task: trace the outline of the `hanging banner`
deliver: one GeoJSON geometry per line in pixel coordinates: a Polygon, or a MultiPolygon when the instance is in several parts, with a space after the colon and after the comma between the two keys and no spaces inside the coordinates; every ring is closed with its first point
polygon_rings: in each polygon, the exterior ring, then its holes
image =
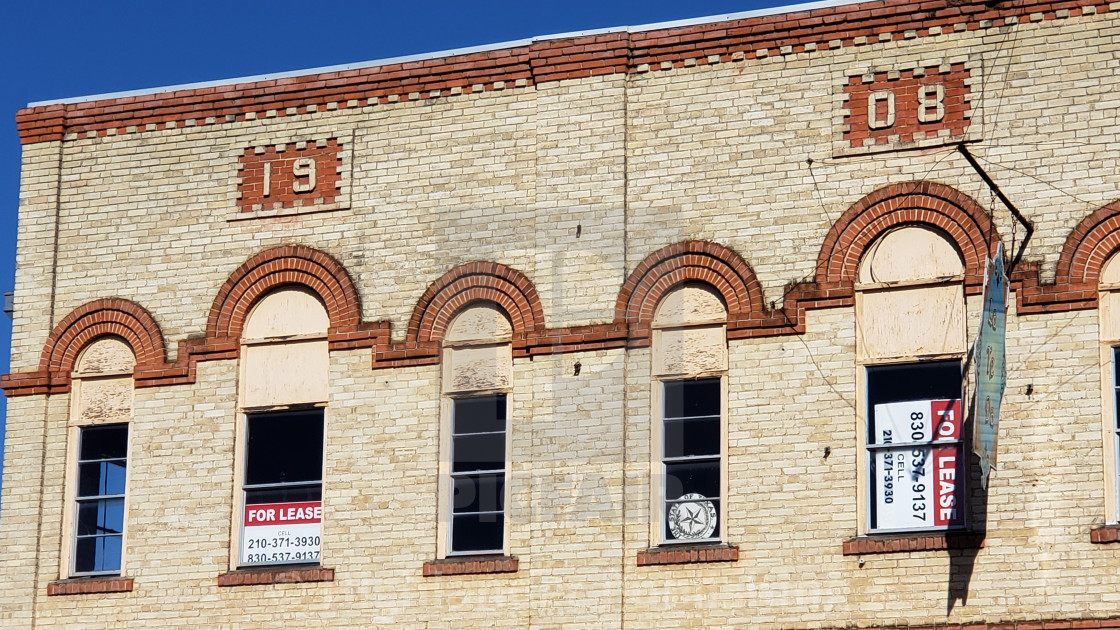
{"type": "Polygon", "coordinates": [[[987,264],[983,302],[982,319],[973,355],[976,371],[973,417],[974,421],[973,449],[980,460],[982,486],[986,489],[990,471],[996,462],[996,444],[1000,406],[1006,385],[1005,332],[1008,281],[1003,261],[1003,249],[1001,243],[991,261],[987,264]]]}
{"type": "Polygon", "coordinates": [[[956,507],[961,504],[963,485],[963,463],[961,441],[961,400],[922,400],[874,405],[874,440],[879,445],[899,444],[875,450],[873,490],[875,497],[875,511],[873,527],[878,530],[932,529],[963,526],[963,515],[956,507]]]}
{"type": "Polygon", "coordinates": [[[273,564],[288,564],[318,562],[320,553],[322,506],[321,501],[307,502],[245,505],[240,562],[242,566],[273,564]]]}

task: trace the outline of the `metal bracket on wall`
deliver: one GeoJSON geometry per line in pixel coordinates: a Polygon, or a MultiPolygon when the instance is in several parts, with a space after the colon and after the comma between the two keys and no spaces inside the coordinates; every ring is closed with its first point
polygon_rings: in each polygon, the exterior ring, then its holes
{"type": "Polygon", "coordinates": [[[3,312],[11,319],[13,319],[14,313],[14,292],[3,292],[3,312]]]}
{"type": "Polygon", "coordinates": [[[1008,275],[1012,272],[1019,262],[1034,231],[1034,224],[1026,218],[1004,194],[997,185],[981,166],[964,143],[958,145],[958,150],[983,180],[1017,220],[1025,229],[1025,236],[1009,266],[1008,275]]]}

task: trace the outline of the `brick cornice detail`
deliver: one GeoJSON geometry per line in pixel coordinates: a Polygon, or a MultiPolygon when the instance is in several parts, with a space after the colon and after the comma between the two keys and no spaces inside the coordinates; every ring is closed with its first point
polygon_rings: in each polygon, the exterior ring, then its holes
{"type": "Polygon", "coordinates": [[[309,567],[286,568],[248,569],[232,571],[217,576],[217,586],[224,587],[277,584],[327,582],[334,582],[335,572],[334,568],[309,567]]]}
{"type": "Polygon", "coordinates": [[[1035,262],[1022,263],[1011,276],[1011,286],[1017,295],[1017,314],[1027,314],[1092,309],[1098,307],[1098,292],[1099,276],[1105,262],[1120,249],[1120,200],[1106,205],[1089,214],[1070,232],[1062,249],[1057,266],[1055,280],[1052,284],[1043,284],[1040,279],[1040,266],[1035,262]]]}
{"type": "Polygon", "coordinates": [[[1082,16],[1087,10],[1103,15],[1111,10],[1108,2],[1012,0],[991,7],[988,3],[947,0],[880,0],[872,2],[641,32],[621,32],[537,41],[524,46],[373,67],[69,104],[56,104],[23,109],[16,114],[22,144],[62,140],[69,134],[100,136],[234,122],[260,117],[304,114],[332,104],[340,109],[435,98],[611,74],[638,73],[684,67],[806,53],[825,54],[831,49],[884,43],[984,27],[1000,27],[1027,21],[1045,21],[1082,16]]]}
{"type": "Polygon", "coordinates": [[[986,211],[967,195],[938,182],[917,181],[890,185],[874,191],[851,206],[834,224],[826,236],[819,254],[813,283],[794,287],[790,290],[798,300],[827,298],[834,305],[852,305],[859,263],[868,247],[881,235],[892,228],[905,225],[923,225],[937,229],[954,244],[964,263],[966,294],[976,294],[982,291],[986,260],[1000,239],[986,211]]]}
{"type": "Polygon", "coordinates": [[[77,595],[107,593],[121,593],[133,591],[134,582],[133,578],[124,578],[117,576],[75,578],[50,582],[47,587],[47,596],[77,595]]]}
{"type": "Polygon", "coordinates": [[[328,337],[332,349],[348,349],[373,346],[378,338],[388,335],[387,330],[381,323],[363,324],[361,320],[361,301],[353,281],[344,267],[329,254],[301,245],[291,245],[271,248],[258,253],[236,269],[221,287],[213,303],[207,320],[206,339],[211,343],[233,342],[235,346],[240,339],[247,315],[255,302],[272,290],[286,286],[303,286],[318,295],[327,311],[330,322],[328,337]]]}
{"type": "Polygon", "coordinates": [[[886,554],[919,551],[932,551],[983,548],[985,537],[983,533],[957,532],[927,532],[925,533],[856,537],[843,542],[842,555],[886,554]]]}
{"type": "Polygon", "coordinates": [[[416,343],[440,342],[454,315],[474,302],[492,302],[502,308],[510,318],[515,336],[524,336],[545,328],[543,309],[534,286],[522,273],[498,263],[479,261],[457,266],[432,283],[418,301],[408,325],[407,339],[416,343]]]}
{"type": "Polygon", "coordinates": [[[48,337],[41,353],[39,367],[35,372],[14,373],[0,377],[0,385],[7,396],[69,392],[71,384],[71,375],[80,352],[93,341],[102,337],[111,336],[120,338],[130,347],[136,358],[134,377],[138,386],[168,370],[175,370],[176,366],[167,362],[164,338],[157,322],[144,308],[128,300],[117,298],[105,298],[89,302],[72,311],[61,320],[48,337]]]}
{"type": "Polygon", "coordinates": [[[686,545],[682,546],[672,546],[654,547],[637,553],[637,566],[668,565],[737,562],[739,558],[739,550],[738,546],[722,545],[686,545]]]}
{"type": "Polygon", "coordinates": [[[483,557],[475,557],[449,558],[425,562],[422,571],[423,577],[507,573],[516,573],[519,568],[519,558],[511,556],[485,556],[483,557]]]}
{"type": "MultiPolygon", "coordinates": [[[[982,291],[984,260],[999,238],[986,213],[969,197],[945,185],[931,182],[911,182],[884,187],[852,205],[833,225],[820,250],[814,280],[787,285],[781,309],[766,309],[760,286],[749,265],[731,249],[708,241],[685,241],[664,247],[643,259],[620,288],[612,322],[548,329],[539,297],[528,276],[493,261],[459,265],[432,283],[417,302],[404,341],[392,342],[389,321],[363,322],[358,291],[343,265],[325,253],[300,245],[274,247],[256,254],[233,272],[213,300],[204,337],[179,341],[177,360],[168,362],[163,334],[153,317],[140,306],[121,298],[98,299],[74,310],[58,324],[44,345],[38,370],[0,376],[0,385],[7,396],[64,393],[70,390],[70,374],[80,350],[99,336],[116,335],[130,345],[137,357],[134,375],[137,388],[194,383],[197,361],[239,358],[241,332],[251,305],[268,292],[282,286],[303,286],[318,294],[331,318],[328,339],[331,350],[371,348],[373,369],[439,364],[440,344],[453,315],[472,302],[493,302],[506,312],[514,326],[513,355],[518,357],[646,346],[650,341],[650,323],[659,300],[672,288],[689,281],[707,283],[719,291],[728,307],[727,333],[728,339],[803,334],[805,310],[853,305],[855,273],[866,248],[885,231],[900,225],[923,224],[935,227],[953,241],[965,261],[965,291],[973,295],[982,291]]],[[[1097,283],[1103,262],[1120,249],[1120,202],[1113,202],[1090,214],[1071,232],[1062,251],[1055,284],[1041,285],[1038,262],[1022,261],[1011,275],[1011,287],[1017,294],[1019,315],[1097,307],[1097,283]]]]}
{"type": "Polygon", "coordinates": [[[793,333],[797,331],[797,316],[790,317],[784,310],[769,311],[765,309],[761,287],[749,265],[736,253],[723,245],[706,241],[686,241],[669,245],[647,256],[628,277],[621,288],[615,304],[615,325],[628,327],[628,343],[632,346],[646,345],[649,341],[651,324],[658,303],[669,291],[685,282],[699,282],[707,284],[720,293],[728,310],[728,338],[736,338],[793,333]]]}

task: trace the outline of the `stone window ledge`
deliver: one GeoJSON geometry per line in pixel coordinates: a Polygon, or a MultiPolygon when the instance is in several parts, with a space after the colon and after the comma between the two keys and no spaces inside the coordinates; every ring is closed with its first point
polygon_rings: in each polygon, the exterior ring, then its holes
{"type": "Polygon", "coordinates": [[[225,587],[272,584],[329,582],[333,582],[335,570],[331,568],[313,567],[277,567],[260,569],[243,569],[232,571],[219,575],[217,579],[218,586],[225,587]]]}
{"type": "Polygon", "coordinates": [[[134,582],[132,578],[123,578],[119,576],[97,576],[95,577],[75,578],[55,581],[48,584],[47,591],[48,596],[76,595],[87,594],[132,592],[134,582]]]}
{"type": "Polygon", "coordinates": [[[514,573],[518,571],[519,565],[519,558],[510,556],[490,555],[491,556],[455,557],[425,562],[423,566],[423,577],[458,575],[505,573],[514,573]]]}
{"type": "Polygon", "coordinates": [[[983,548],[985,537],[983,533],[962,532],[924,532],[922,533],[860,536],[844,541],[842,552],[845,556],[852,555],[902,553],[916,551],[927,551],[983,548]]]}
{"type": "Polygon", "coordinates": [[[1090,529],[1090,542],[1096,544],[1107,544],[1120,542],[1120,524],[1109,524],[1090,529]]]}
{"type": "Polygon", "coordinates": [[[637,566],[689,564],[730,562],[737,562],[739,557],[739,550],[737,546],[722,544],[713,545],[669,545],[653,547],[637,553],[637,566]]]}

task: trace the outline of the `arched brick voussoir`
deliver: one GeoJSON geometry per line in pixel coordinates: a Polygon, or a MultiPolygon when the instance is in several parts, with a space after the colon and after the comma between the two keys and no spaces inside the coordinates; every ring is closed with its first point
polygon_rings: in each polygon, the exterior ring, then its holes
{"type": "Polygon", "coordinates": [[[261,296],[281,286],[297,285],[305,287],[318,295],[326,307],[332,328],[343,330],[355,329],[361,324],[361,307],[359,295],[349,274],[337,260],[325,253],[303,245],[294,245],[270,248],[256,254],[234,271],[220,289],[212,305],[207,322],[207,337],[211,339],[240,338],[249,310],[261,296]]]}
{"type": "Polygon", "coordinates": [[[111,335],[123,339],[131,348],[136,358],[137,370],[163,365],[167,362],[165,340],[155,319],[142,307],[128,300],[119,298],[104,298],[87,303],[79,307],[63,318],[48,337],[41,354],[39,370],[68,381],[81,351],[91,342],[98,338],[111,335]]]}
{"type": "Polygon", "coordinates": [[[1120,200],[1106,205],[1089,214],[1070,232],[1060,255],[1055,279],[1057,285],[1082,284],[1096,285],[1105,262],[1120,249],[1120,200]]]}
{"type": "Polygon", "coordinates": [[[516,335],[545,329],[543,308],[535,288],[530,280],[520,272],[499,263],[479,261],[460,265],[450,270],[430,285],[418,301],[408,324],[407,339],[413,342],[430,342],[442,340],[450,321],[460,310],[473,303],[485,301],[495,303],[505,311],[516,335]]]}
{"type": "Polygon", "coordinates": [[[923,224],[939,229],[955,244],[964,262],[968,283],[982,282],[986,259],[999,241],[999,236],[986,210],[968,196],[946,185],[934,182],[921,181],[895,184],[876,190],[854,204],[836,221],[826,236],[818,257],[815,280],[819,285],[848,286],[854,283],[860,261],[869,246],[883,233],[893,227],[909,224],[923,224]]]}
{"type": "Polygon", "coordinates": [[[728,309],[729,319],[763,311],[763,299],[761,287],[749,265],[735,252],[717,243],[706,241],[685,241],[669,245],[651,254],[638,265],[624,283],[616,300],[615,320],[635,324],[652,322],[656,307],[666,293],[680,284],[691,281],[709,284],[721,294],[728,309]]]}

